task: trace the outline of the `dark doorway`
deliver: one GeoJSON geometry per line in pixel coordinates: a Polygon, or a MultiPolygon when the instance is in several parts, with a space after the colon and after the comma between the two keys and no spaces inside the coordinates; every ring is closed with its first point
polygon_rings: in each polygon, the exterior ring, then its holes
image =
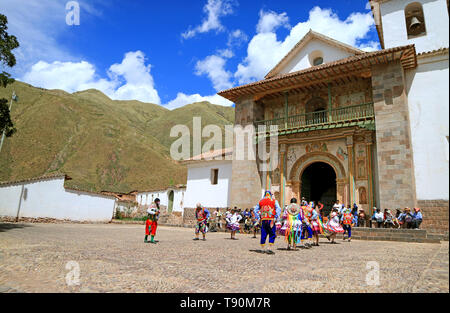
{"type": "Polygon", "coordinates": [[[315,162],[308,166],[303,172],[301,179],[301,197],[304,197],[308,201],[314,201],[316,204],[319,200],[324,206],[323,212],[326,216],[330,211],[336,199],[336,174],[333,168],[325,162],[315,162]]]}
{"type": "Polygon", "coordinates": [[[170,190],[168,196],[168,213],[172,213],[173,208],[174,196],[174,191],[172,190],[170,190]]]}

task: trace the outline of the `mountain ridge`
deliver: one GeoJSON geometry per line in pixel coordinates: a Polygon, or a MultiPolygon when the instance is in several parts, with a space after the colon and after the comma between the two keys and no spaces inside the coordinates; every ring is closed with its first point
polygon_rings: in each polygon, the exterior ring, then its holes
{"type": "Polygon", "coordinates": [[[197,102],[172,110],[167,109],[160,105],[132,100],[113,100],[98,90],[92,89],[71,93],[56,89],[48,90],[17,81],[6,88],[0,88],[0,97],[9,99],[13,90],[17,93],[19,101],[13,104],[11,115],[17,131],[12,137],[6,138],[0,156],[0,181],[25,179],[62,171],[73,178],[65,183],[69,187],[97,192],[105,190],[120,192],[154,189],[185,183],[187,174],[185,166],[173,160],[170,156],[170,146],[175,139],[169,136],[171,127],[177,124],[187,125],[192,132],[192,118],[199,115],[202,119],[202,126],[210,124],[218,125],[223,131],[224,125],[233,124],[234,118],[234,108],[215,105],[208,102],[197,102]]]}

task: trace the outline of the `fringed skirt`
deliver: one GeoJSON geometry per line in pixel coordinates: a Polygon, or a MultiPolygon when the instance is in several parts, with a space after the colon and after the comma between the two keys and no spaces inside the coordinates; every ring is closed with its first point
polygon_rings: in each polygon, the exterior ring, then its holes
{"type": "Polygon", "coordinates": [[[332,221],[329,221],[328,223],[324,225],[324,231],[326,235],[330,235],[336,233],[343,233],[344,231],[344,230],[340,224],[332,221]]]}
{"type": "Polygon", "coordinates": [[[293,220],[291,221],[287,220],[281,228],[279,234],[280,232],[280,235],[284,236],[286,241],[289,243],[295,243],[297,244],[301,242],[302,226],[302,222],[299,220],[293,220]]]}
{"type": "Polygon", "coordinates": [[[227,224],[227,228],[231,231],[236,231],[240,230],[240,226],[239,223],[235,222],[237,223],[229,223],[227,224]]]}
{"type": "Polygon", "coordinates": [[[323,233],[323,229],[322,226],[321,226],[319,221],[317,221],[313,220],[311,223],[311,228],[314,235],[322,234],[323,233]]]}
{"type": "Polygon", "coordinates": [[[208,232],[208,228],[206,224],[206,221],[199,221],[196,223],[195,232],[196,234],[201,233],[206,234],[208,232]]]}

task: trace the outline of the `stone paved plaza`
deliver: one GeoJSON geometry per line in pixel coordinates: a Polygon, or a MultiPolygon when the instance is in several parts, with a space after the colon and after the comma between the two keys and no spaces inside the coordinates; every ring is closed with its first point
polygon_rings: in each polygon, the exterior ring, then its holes
{"type": "Polygon", "coordinates": [[[238,292],[449,292],[449,242],[437,244],[367,241],[354,240],[350,243],[338,239],[338,244],[332,245],[322,238],[320,246],[305,250],[287,251],[282,238],[277,238],[274,255],[261,254],[251,250],[259,249],[258,239],[252,239],[250,235],[237,234],[238,241],[229,240],[229,233],[209,233],[206,241],[193,241],[193,229],[181,228],[159,227],[157,235],[158,244],[144,244],[143,239],[144,225],[94,224],[16,224],[0,223],[0,292],[223,292],[227,293],[238,292]],[[70,286],[66,285],[66,276],[69,272],[65,265],[70,261],[78,262],[80,269],[80,286],[70,286]],[[367,286],[366,277],[371,270],[366,268],[368,262],[379,262],[379,286],[367,286]]]}

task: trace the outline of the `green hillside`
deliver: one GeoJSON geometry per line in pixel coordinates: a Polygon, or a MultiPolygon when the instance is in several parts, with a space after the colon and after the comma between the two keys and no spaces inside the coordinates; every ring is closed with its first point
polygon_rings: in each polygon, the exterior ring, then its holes
{"type": "Polygon", "coordinates": [[[171,143],[176,139],[169,136],[171,127],[177,124],[186,124],[192,129],[192,116],[202,117],[202,125],[214,124],[221,126],[232,123],[234,119],[234,109],[204,102],[191,104],[172,111],[166,109],[159,105],[134,101],[122,101],[112,100],[98,90],[88,90],[71,94],[60,90],[45,90],[18,81],[6,88],[0,88],[0,96],[9,99],[13,89],[19,97],[18,103],[13,103],[12,116],[17,132],[10,138],[6,138],[0,157],[0,181],[28,178],[56,172],[65,172],[74,179],[66,182],[66,186],[87,190],[98,191],[107,190],[125,192],[133,190],[145,190],[165,187],[186,182],[186,169],[171,159],[169,151],[171,143]]]}

